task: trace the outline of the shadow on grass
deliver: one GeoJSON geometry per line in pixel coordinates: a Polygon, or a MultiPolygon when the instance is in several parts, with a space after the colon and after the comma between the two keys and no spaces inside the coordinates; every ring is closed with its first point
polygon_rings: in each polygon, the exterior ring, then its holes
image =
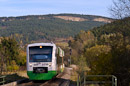
{"type": "MultiPolygon", "coordinates": [[[[16,72],[15,74],[7,75],[5,75],[5,84],[8,83],[9,83],[20,80],[24,79],[28,79],[27,78],[19,76],[16,72]]],[[[3,79],[0,79],[0,83],[1,82],[3,79]]],[[[0,85],[1,85],[2,84],[0,84],[0,85]]]]}
{"type": "Polygon", "coordinates": [[[69,86],[77,86],[77,82],[76,81],[72,81],[71,79],[70,84],[69,86]]]}

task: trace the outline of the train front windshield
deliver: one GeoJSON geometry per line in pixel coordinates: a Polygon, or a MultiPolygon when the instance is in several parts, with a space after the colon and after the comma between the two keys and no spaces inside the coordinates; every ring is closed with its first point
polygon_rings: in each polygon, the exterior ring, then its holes
{"type": "Polygon", "coordinates": [[[29,62],[51,62],[52,60],[52,51],[53,47],[51,46],[37,46],[33,47],[29,47],[29,62]]]}

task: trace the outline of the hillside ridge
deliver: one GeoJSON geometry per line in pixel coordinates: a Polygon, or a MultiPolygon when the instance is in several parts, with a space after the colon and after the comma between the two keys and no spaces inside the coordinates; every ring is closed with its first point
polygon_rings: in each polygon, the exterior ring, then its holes
{"type": "Polygon", "coordinates": [[[73,37],[81,31],[79,30],[88,30],[98,26],[103,25],[107,23],[109,23],[114,20],[113,19],[99,16],[89,15],[71,14],[51,14],[47,15],[31,15],[27,16],[9,17],[0,17],[0,37],[7,37],[12,36],[16,38],[18,42],[23,44],[35,42],[47,41],[49,40],[54,41],[58,41],[55,39],[65,39],[69,37],[73,37]]]}
{"type": "Polygon", "coordinates": [[[31,18],[44,19],[48,19],[49,17],[54,18],[58,18],[71,21],[96,21],[100,22],[111,23],[114,19],[101,16],[92,15],[88,15],[74,14],[49,14],[47,15],[31,15],[25,16],[11,17],[0,17],[0,21],[5,22],[6,21],[21,20],[30,20],[31,18]]]}

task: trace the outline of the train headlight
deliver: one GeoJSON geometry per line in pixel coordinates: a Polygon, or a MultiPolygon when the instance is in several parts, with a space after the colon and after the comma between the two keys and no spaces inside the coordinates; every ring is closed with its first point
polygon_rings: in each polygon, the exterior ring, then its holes
{"type": "Polygon", "coordinates": [[[33,64],[29,63],[29,66],[32,67],[32,65],[33,64]]]}
{"type": "Polygon", "coordinates": [[[50,68],[52,64],[51,63],[47,64],[49,65],[50,68]]]}
{"type": "Polygon", "coordinates": [[[39,47],[42,48],[42,46],[39,47]]]}

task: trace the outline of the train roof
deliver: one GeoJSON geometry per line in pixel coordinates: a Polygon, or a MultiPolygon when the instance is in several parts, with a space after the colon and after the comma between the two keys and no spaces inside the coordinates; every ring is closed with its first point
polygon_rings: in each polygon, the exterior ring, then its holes
{"type": "Polygon", "coordinates": [[[53,43],[35,43],[31,44],[28,44],[28,47],[35,46],[57,46],[53,43]]]}

